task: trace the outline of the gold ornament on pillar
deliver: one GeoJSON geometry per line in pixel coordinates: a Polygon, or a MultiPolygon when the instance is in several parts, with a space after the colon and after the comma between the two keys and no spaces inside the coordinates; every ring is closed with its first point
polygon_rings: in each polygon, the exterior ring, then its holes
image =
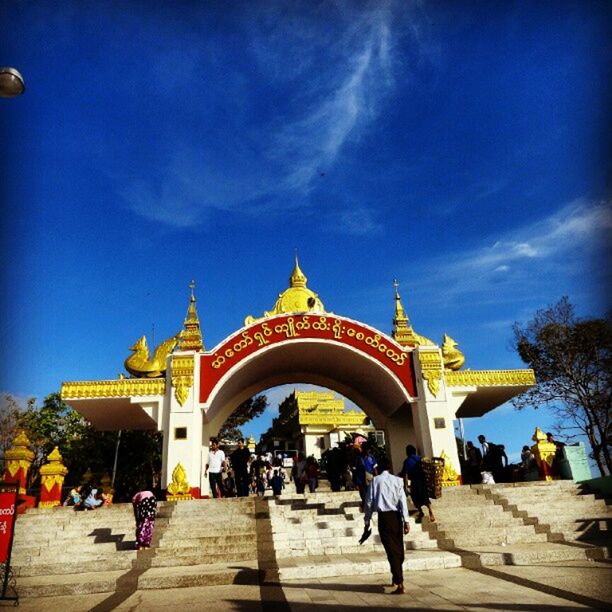
{"type": "Polygon", "coordinates": [[[442,487],[446,487],[457,486],[461,484],[461,478],[457,472],[453,468],[450,458],[443,449],[439,456],[444,460],[444,466],[442,474],[442,487]]]}
{"type": "Polygon", "coordinates": [[[53,507],[61,505],[61,492],[65,477],[69,470],[63,464],[63,460],[57,445],[47,458],[49,462],[40,468],[41,482],[41,496],[38,507],[53,507]]]}
{"type": "Polygon", "coordinates": [[[193,355],[187,356],[173,355],[171,367],[172,369],[172,385],[175,390],[175,396],[180,405],[183,406],[187,399],[191,388],[194,382],[194,359],[193,355]]]}
{"type": "Polygon", "coordinates": [[[552,442],[548,442],[546,434],[537,426],[532,439],[536,443],[530,448],[535,456],[543,479],[548,481],[559,478],[554,465],[557,449],[556,445],[552,442]]]}
{"type": "Polygon", "coordinates": [[[4,480],[10,482],[19,482],[19,494],[26,494],[26,482],[27,474],[35,456],[33,451],[30,448],[30,442],[24,431],[21,431],[13,441],[13,446],[4,453],[4,480]]]}
{"type": "Polygon", "coordinates": [[[440,389],[440,382],[442,378],[442,361],[438,351],[418,351],[419,359],[421,366],[421,372],[423,377],[427,382],[429,391],[431,392],[434,397],[437,397],[440,389]]]}
{"type": "Polygon", "coordinates": [[[192,500],[191,489],[187,479],[186,471],[180,462],[179,462],[173,471],[172,476],[172,481],[167,488],[167,500],[170,501],[192,500]]]}

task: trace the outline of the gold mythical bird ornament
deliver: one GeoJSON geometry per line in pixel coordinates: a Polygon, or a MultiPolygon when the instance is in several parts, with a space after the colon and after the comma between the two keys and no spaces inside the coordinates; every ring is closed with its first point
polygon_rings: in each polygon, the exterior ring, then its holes
{"type": "Polygon", "coordinates": [[[133,376],[139,378],[156,378],[162,376],[166,369],[166,357],[173,351],[180,339],[183,332],[181,331],[176,335],[166,340],[156,347],[152,359],[149,359],[149,351],[146,336],[143,336],[133,344],[129,349],[135,352],[127,358],[124,363],[126,370],[133,376]]]}
{"type": "Polygon", "coordinates": [[[461,351],[456,348],[458,343],[445,333],[444,335],[442,350],[442,354],[445,368],[452,370],[459,370],[463,365],[465,361],[465,357],[461,351]]]}

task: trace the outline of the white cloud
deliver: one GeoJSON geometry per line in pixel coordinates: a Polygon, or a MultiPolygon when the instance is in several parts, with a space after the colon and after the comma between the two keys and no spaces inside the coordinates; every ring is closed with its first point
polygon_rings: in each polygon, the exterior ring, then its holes
{"type": "MultiPolygon", "coordinates": [[[[327,5],[323,8],[278,18],[277,8],[256,8],[245,19],[247,41],[257,65],[257,72],[230,76],[232,83],[241,81],[240,87],[233,88],[227,100],[227,125],[198,142],[185,133],[176,133],[171,141],[161,143],[156,179],[137,177],[123,178],[120,193],[132,211],[151,220],[179,228],[193,227],[205,221],[209,212],[239,209],[244,214],[284,212],[289,208],[314,206],[309,196],[324,174],[329,172],[350,143],[358,142],[380,113],[394,86],[393,71],[397,38],[410,32],[411,24],[394,18],[394,2],[376,2],[359,9],[342,3],[327,5]],[[260,89],[269,90],[276,113],[249,112],[255,103],[250,87],[256,80],[260,89]]],[[[352,210],[348,208],[337,212],[338,230],[356,234],[379,230],[380,226],[368,209],[352,210]]],[[[206,54],[195,50],[189,55],[188,74],[206,80],[206,54]]],[[[155,75],[172,59],[172,55],[159,60],[153,67],[155,75]]],[[[207,44],[208,55],[215,55],[210,40],[207,44]]]]}
{"type": "Polygon", "coordinates": [[[445,304],[451,303],[460,296],[471,299],[478,295],[480,303],[488,302],[521,300],[526,296],[531,296],[552,283],[581,277],[588,266],[587,260],[599,243],[609,242],[610,232],[612,228],[612,214],[609,202],[590,202],[580,199],[562,207],[551,215],[498,236],[487,244],[461,252],[445,253],[440,257],[429,261],[419,269],[416,284],[423,299],[436,300],[445,304]]]}

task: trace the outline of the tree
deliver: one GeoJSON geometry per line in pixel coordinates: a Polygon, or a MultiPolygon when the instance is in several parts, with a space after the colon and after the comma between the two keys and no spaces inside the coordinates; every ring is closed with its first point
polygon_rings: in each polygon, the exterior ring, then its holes
{"type": "Polygon", "coordinates": [[[563,297],[558,303],[545,309],[537,311],[533,319],[524,326],[514,324],[514,345],[522,360],[534,370],[537,384],[527,392],[513,399],[513,404],[519,409],[530,407],[538,408],[542,404],[550,406],[559,419],[557,430],[565,432],[568,440],[585,435],[591,448],[591,454],[603,476],[612,472],[610,445],[612,437],[611,423],[612,367],[612,326],[609,319],[578,319],[567,297],[563,297]]]}
{"type": "MultiPolygon", "coordinates": [[[[18,402],[10,396],[6,399],[6,415],[0,410],[0,428],[6,419],[6,437],[9,447],[18,430],[23,429],[31,442],[35,457],[28,475],[28,487],[32,487],[38,479],[40,468],[46,462],[49,453],[58,445],[68,472],[65,485],[82,484],[82,477],[87,470],[91,470],[95,483],[100,484],[101,477],[112,474],[117,437],[117,431],[102,432],[94,429],[82,416],[63,401],[58,393],[52,393],[45,398],[42,406],[38,407],[35,398],[30,399],[25,410],[20,409],[18,402]]],[[[118,457],[114,500],[119,501],[128,501],[134,493],[159,481],[161,469],[162,443],[162,434],[155,431],[125,431],[122,436],[118,457]]]]}
{"type": "MultiPolygon", "coordinates": [[[[4,394],[0,399],[0,454],[3,458],[5,451],[11,447],[14,440],[18,433],[19,427],[19,419],[21,414],[24,410],[16,398],[9,394],[4,394]]],[[[29,399],[28,404],[36,401],[33,399],[29,399]]]]}
{"type": "Polygon", "coordinates": [[[225,422],[218,433],[219,439],[231,439],[236,440],[243,437],[240,427],[249,421],[261,415],[269,404],[266,395],[257,395],[247,400],[240,405],[225,422]]]}
{"type": "Polygon", "coordinates": [[[35,456],[28,477],[28,485],[32,485],[38,477],[40,467],[44,464],[49,453],[57,446],[65,460],[68,468],[72,449],[77,441],[86,433],[88,425],[84,418],[62,401],[60,393],[53,393],[46,396],[41,407],[37,407],[35,398],[29,401],[26,410],[18,415],[18,427],[25,431],[31,443],[35,456]]]}

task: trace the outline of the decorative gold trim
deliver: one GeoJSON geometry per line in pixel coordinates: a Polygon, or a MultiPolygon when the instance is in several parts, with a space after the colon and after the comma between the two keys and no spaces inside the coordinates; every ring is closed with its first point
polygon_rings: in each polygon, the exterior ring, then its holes
{"type": "Polygon", "coordinates": [[[186,472],[180,461],[172,472],[172,481],[167,488],[167,500],[171,501],[191,499],[192,497],[190,493],[191,488],[187,480],[186,472]]]}
{"type": "Polygon", "coordinates": [[[49,475],[47,476],[41,476],[41,484],[49,493],[53,487],[57,484],[62,488],[64,480],[64,475],[49,475]]]}
{"type": "Polygon", "coordinates": [[[447,386],[457,387],[458,386],[512,386],[516,385],[525,386],[530,386],[536,384],[535,373],[530,369],[522,369],[520,370],[488,370],[474,371],[470,370],[460,371],[445,371],[445,378],[447,386]]]}
{"type": "Polygon", "coordinates": [[[457,486],[461,484],[461,479],[458,473],[454,469],[451,463],[450,457],[446,453],[443,449],[439,456],[444,460],[444,468],[442,474],[442,486],[444,487],[457,486]]]}
{"type": "Polygon", "coordinates": [[[64,400],[77,399],[86,399],[121,397],[130,397],[164,395],[166,388],[166,383],[165,379],[119,379],[117,380],[87,381],[81,381],[63,382],[61,390],[61,397],[64,400]]]}
{"type": "Polygon", "coordinates": [[[61,502],[58,500],[55,500],[51,501],[41,501],[38,503],[38,507],[41,508],[50,508],[57,507],[61,505],[61,502]]]}
{"type": "Polygon", "coordinates": [[[50,462],[40,467],[41,483],[49,493],[57,483],[61,489],[65,476],[68,472],[68,469],[62,463],[63,459],[57,446],[47,457],[50,462]]]}
{"type": "Polygon", "coordinates": [[[194,382],[194,355],[189,356],[172,356],[172,363],[171,367],[172,377],[172,385],[175,389],[175,396],[180,405],[183,406],[187,399],[191,388],[194,382]]]}
{"type": "Polygon", "coordinates": [[[421,372],[424,379],[427,380],[428,388],[434,397],[437,397],[440,389],[440,382],[442,378],[442,362],[440,354],[438,351],[419,351],[418,353],[421,366],[421,372]]]}
{"type": "Polygon", "coordinates": [[[368,417],[366,415],[345,413],[335,414],[305,414],[300,411],[299,418],[300,425],[326,425],[337,427],[344,425],[364,425],[368,417]]]}

